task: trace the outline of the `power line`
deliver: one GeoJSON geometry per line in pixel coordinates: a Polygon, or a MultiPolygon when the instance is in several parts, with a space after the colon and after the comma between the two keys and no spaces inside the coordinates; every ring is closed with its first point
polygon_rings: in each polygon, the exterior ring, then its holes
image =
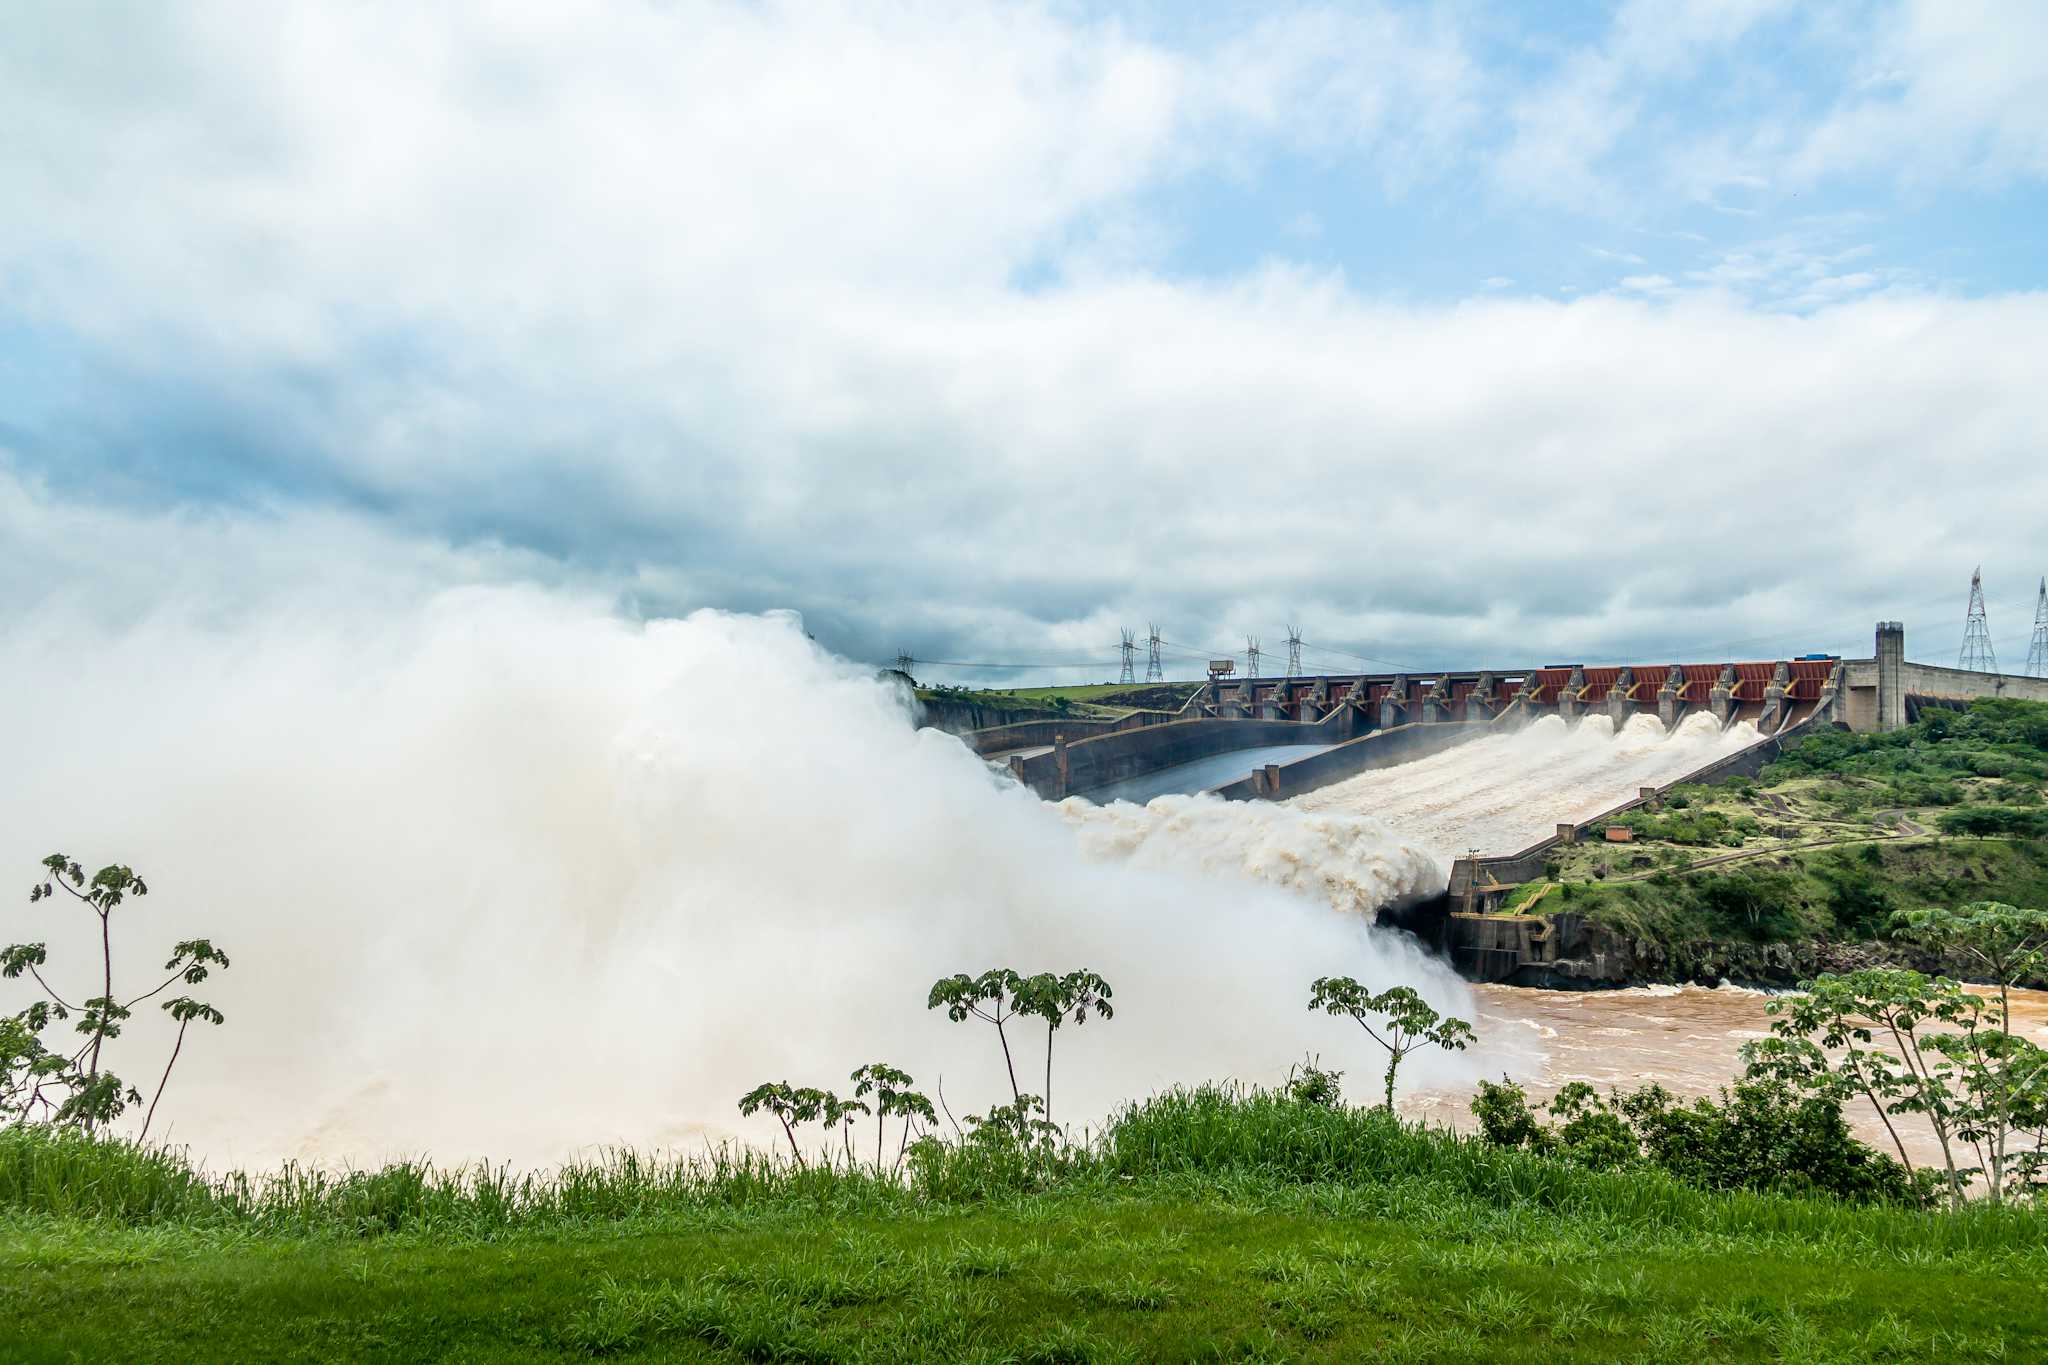
{"type": "Polygon", "coordinates": [[[959,661],[927,659],[902,653],[897,659],[897,667],[906,667],[910,664],[920,664],[937,667],[997,669],[1107,668],[1109,661],[1101,659],[1057,661],[998,662],[959,661]]]}

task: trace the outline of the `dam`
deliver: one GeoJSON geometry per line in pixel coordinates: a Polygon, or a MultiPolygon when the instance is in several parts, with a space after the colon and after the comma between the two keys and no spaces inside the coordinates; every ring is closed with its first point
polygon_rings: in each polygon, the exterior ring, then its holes
{"type": "Polygon", "coordinates": [[[1680,785],[1755,776],[1790,743],[1825,726],[1870,733],[1904,726],[1929,707],[1955,707],[1985,696],[2048,701],[2048,681],[1907,663],[1902,625],[1880,621],[1868,659],[1812,653],[1783,659],[1603,666],[1567,666],[1209,681],[1173,717],[1100,722],[1040,721],[973,732],[965,741],[1044,799],[1143,803],[1160,795],[1204,793],[1227,800],[1284,803],[1298,810],[1377,817],[1444,867],[1443,893],[1423,915],[1405,917],[1474,977],[1497,980],[1556,959],[1559,947],[1533,917],[1490,915],[1514,888],[1537,879],[1552,850],[1680,785]]]}

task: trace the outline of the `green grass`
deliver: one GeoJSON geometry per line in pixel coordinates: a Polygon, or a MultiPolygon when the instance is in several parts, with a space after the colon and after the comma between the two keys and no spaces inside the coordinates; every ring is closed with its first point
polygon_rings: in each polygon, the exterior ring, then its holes
{"type": "Polygon", "coordinates": [[[1177,713],[1201,685],[1195,682],[1167,682],[1147,684],[1102,683],[1008,689],[990,688],[921,687],[918,693],[921,698],[963,701],[992,707],[1045,712],[1046,716],[1065,715],[1080,719],[1116,719],[1140,710],[1177,713]],[[1068,703],[1064,712],[1055,707],[1054,702],[1068,703]]]}
{"type": "Polygon", "coordinates": [[[544,1178],[401,1167],[328,1181],[289,1171],[264,1180],[199,1177],[173,1158],[109,1144],[0,1132],[0,1359],[14,1360],[702,1360],[961,1361],[1340,1360],[2032,1360],[2048,1355],[2048,1213],[1983,1208],[1955,1216],[1764,1195],[1703,1193],[1654,1172],[1605,1174],[1404,1124],[1378,1111],[1316,1108],[1266,1094],[1210,1088],[1160,1095],[1117,1116],[1098,1141],[1053,1162],[949,1148],[901,1183],[732,1155],[685,1164],[618,1157],[544,1178]]]}

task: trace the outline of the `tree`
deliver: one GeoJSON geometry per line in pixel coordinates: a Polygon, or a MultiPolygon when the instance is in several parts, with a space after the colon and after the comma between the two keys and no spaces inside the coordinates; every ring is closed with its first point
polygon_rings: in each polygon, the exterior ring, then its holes
{"type": "MultiPolygon", "coordinates": [[[[88,880],[79,862],[57,853],[43,861],[44,876],[30,889],[31,905],[55,899],[60,891],[91,912],[97,921],[100,952],[98,994],[82,996],[74,1006],[45,977],[48,955],[46,942],[17,943],[0,950],[0,979],[30,977],[46,998],[35,1001],[0,1024],[0,1115],[23,1123],[38,1113],[59,1124],[76,1124],[89,1133],[104,1126],[143,1098],[107,1066],[107,1045],[120,1036],[135,1007],[180,983],[196,985],[230,964],[227,955],[204,938],[178,941],[163,969],[169,974],[153,988],[125,999],[114,989],[113,914],[130,898],[148,894],[146,881],[125,865],[104,866],[88,880]],[[73,1029],[85,1039],[72,1054],[53,1052],[41,1039],[45,1028],[77,1017],[73,1029]]],[[[226,1017],[211,1005],[182,994],[159,1005],[179,1024],[174,1046],[148,1107],[141,1135],[145,1139],[192,1022],[223,1024],[226,1017]]]]}
{"type": "Polygon", "coordinates": [[[2010,989],[2019,981],[2039,977],[2048,967],[2048,910],[2018,908],[1999,902],[1975,902],[1954,910],[1931,907],[1900,912],[1892,917],[1892,934],[1975,963],[1998,988],[2000,1007],[1999,1028],[2010,1034],[2010,989]]]}
{"type": "Polygon", "coordinates": [[[2039,978],[2048,967],[2048,911],[1986,901],[1967,904],[1956,910],[1932,907],[1901,912],[1893,917],[1893,933],[1975,966],[1997,990],[1998,1010],[1995,1028],[1985,1028],[1974,1011],[1957,1011],[1958,1031],[1929,1040],[1945,1079],[1956,1085],[1967,1102],[1958,1117],[1958,1132],[1974,1146],[1986,1171],[1993,1201],[2003,1198],[2011,1186],[2029,1186],[2044,1163],[2038,1116],[2048,1104],[2048,1066],[2041,1048],[2011,1031],[2010,991],[2016,983],[2039,978]],[[2023,1143],[2028,1134],[2035,1134],[2029,1152],[2023,1143]]]}
{"type": "Polygon", "coordinates": [[[1044,1103],[1045,1119],[1049,1124],[1054,1033],[1068,1018],[1078,1026],[1083,1025],[1091,1012],[1105,1020],[1113,1018],[1114,1008],[1109,1002],[1113,993],[1108,983],[1096,973],[1083,969],[1056,976],[1051,973],[1040,973],[1015,983],[1012,996],[1016,1013],[1045,1020],[1047,1027],[1044,1103]]]}
{"type": "Polygon", "coordinates": [[[1013,1056],[1008,1043],[1005,1025],[1018,1011],[1015,993],[1023,979],[1011,968],[994,968],[972,978],[962,972],[935,982],[928,995],[928,1009],[945,1007],[949,1019],[957,1023],[974,1017],[993,1024],[998,1033],[1015,1102],[1020,1101],[1022,1093],[1017,1081],[1013,1056]]]}
{"type": "Polygon", "coordinates": [[[1323,977],[1313,981],[1309,1009],[1352,1018],[1373,1040],[1390,1053],[1385,1078],[1385,1108],[1392,1110],[1397,1069],[1405,1056],[1425,1046],[1435,1046],[1447,1051],[1463,1050],[1476,1039],[1471,1024],[1457,1018],[1442,1016],[1411,988],[1400,985],[1373,995],[1351,977],[1323,977]]]}
{"type": "MultiPolygon", "coordinates": [[[[1983,1090],[1991,1073],[1974,1074],[1952,1049],[1968,1053],[2001,1047],[1978,1037],[1984,1025],[1983,1002],[1950,980],[1901,969],[1883,968],[1819,977],[1803,984],[1804,994],[1771,1002],[1773,1045],[1755,1044],[1744,1049],[1749,1077],[1795,1084],[1821,1096],[1862,1095],[1872,1103],[1909,1172],[1913,1166],[1893,1118],[1909,1113],[1925,1116],[1943,1153],[1944,1182],[1952,1207],[1962,1206],[1965,1186],[1978,1171],[1956,1160],[1962,1143],[1972,1142],[1989,1155],[1982,1135],[1987,1105],[1999,1102],[1983,1090]],[[1942,1043],[1927,1026],[1947,1024],[1963,1037],[1942,1043]]],[[[2004,1181],[2002,1146],[1991,1175],[1995,1187],[2004,1181]]]]}
{"type": "MultiPolygon", "coordinates": [[[[842,1100],[831,1091],[810,1087],[793,1087],[783,1081],[758,1085],[739,1100],[739,1110],[744,1117],[765,1110],[775,1116],[783,1127],[797,1165],[802,1168],[805,1163],[795,1135],[796,1126],[817,1121],[828,1129],[839,1128],[850,1161],[850,1127],[854,1116],[870,1111],[864,1102],[842,1100]]],[[[826,1165],[830,1164],[828,1147],[826,1165]]]]}
{"type": "Polygon", "coordinates": [[[881,1171],[884,1122],[892,1116],[903,1119],[902,1137],[894,1168],[899,1168],[916,1122],[935,1127],[936,1115],[929,1098],[910,1088],[915,1078],[889,1064],[878,1062],[858,1067],[849,1077],[855,1084],[855,1096],[858,1100],[874,1095],[874,1115],[877,1119],[876,1170],[881,1171]]]}

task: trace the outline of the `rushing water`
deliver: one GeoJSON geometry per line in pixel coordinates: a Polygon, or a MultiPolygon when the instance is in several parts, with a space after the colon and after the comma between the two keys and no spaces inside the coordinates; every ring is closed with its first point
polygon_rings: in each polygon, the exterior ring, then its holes
{"type": "Polygon", "coordinates": [[[1405,841],[1420,845],[1445,862],[1472,847],[1491,854],[1513,853],[1552,833],[1558,822],[1584,820],[1633,796],[1639,786],[1667,783],[1756,742],[1760,736],[1747,722],[1723,731],[1710,715],[1696,713],[1668,734],[1654,715],[1634,715],[1617,731],[1606,715],[1588,716],[1574,726],[1555,716],[1544,717],[1519,730],[1469,741],[1418,761],[1369,772],[1293,799],[1289,804],[1306,811],[1376,816],[1405,841]]]}
{"type": "MultiPolygon", "coordinates": [[[[1479,1037],[1474,1059],[1493,1077],[1506,1074],[1525,1085],[1535,1103],[1545,1103],[1566,1083],[1584,1080],[1603,1092],[1655,1083],[1683,1097],[1714,1095],[1740,1073],[1740,1046],[1768,1035],[1770,994],[1737,987],[1655,986],[1609,991],[1567,992],[1489,985],[1473,987],[1479,1037]]],[[[1441,1119],[1464,1131],[1472,1128],[1469,1087],[1455,1086],[1415,1093],[1402,1105],[1409,1113],[1441,1119]]],[[[2048,991],[2015,991],[2012,1030],[2048,1047],[2048,991]]],[[[1866,1101],[1844,1107],[1859,1136],[1890,1153],[1890,1137],[1866,1101]]],[[[1901,1131],[1915,1162],[1939,1160],[1932,1133],[1909,1122],[1901,1131]]]]}

